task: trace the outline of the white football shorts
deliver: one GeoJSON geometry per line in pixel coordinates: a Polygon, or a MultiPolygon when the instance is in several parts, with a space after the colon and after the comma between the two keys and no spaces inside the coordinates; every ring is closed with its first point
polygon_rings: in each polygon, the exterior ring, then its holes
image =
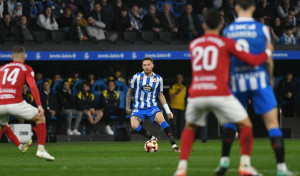
{"type": "Polygon", "coordinates": [[[232,95],[228,96],[222,96],[208,97],[204,97],[188,98],[187,108],[185,113],[186,121],[193,124],[200,126],[206,126],[206,118],[208,114],[208,113],[213,112],[217,118],[220,124],[223,125],[226,123],[234,123],[239,122],[247,118],[248,116],[247,112],[246,111],[240,102],[232,95]]]}
{"type": "Polygon", "coordinates": [[[1,105],[0,106],[0,125],[7,125],[9,120],[9,116],[15,116],[15,117],[23,119],[28,120],[32,119],[38,112],[37,108],[29,104],[25,101],[21,101],[23,102],[13,104],[1,105]]]}

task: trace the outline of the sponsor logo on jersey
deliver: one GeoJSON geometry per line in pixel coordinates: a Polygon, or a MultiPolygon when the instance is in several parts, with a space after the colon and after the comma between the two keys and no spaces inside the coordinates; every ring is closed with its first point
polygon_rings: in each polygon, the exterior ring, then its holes
{"type": "Polygon", "coordinates": [[[152,87],[151,86],[147,84],[148,85],[143,85],[142,88],[142,90],[148,92],[152,92],[152,87]]]}

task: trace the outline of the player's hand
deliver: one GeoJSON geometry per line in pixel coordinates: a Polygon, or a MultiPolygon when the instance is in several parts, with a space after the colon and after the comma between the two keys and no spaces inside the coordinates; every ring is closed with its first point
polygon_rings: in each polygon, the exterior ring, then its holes
{"type": "Polygon", "coordinates": [[[127,114],[130,115],[132,114],[132,110],[130,109],[126,109],[127,114]]]}
{"type": "Polygon", "coordinates": [[[273,52],[274,50],[274,46],[270,43],[268,43],[266,49],[268,49],[273,52]]]}
{"type": "Polygon", "coordinates": [[[38,115],[40,116],[44,114],[44,110],[42,106],[40,106],[42,105],[38,106],[37,110],[38,108],[38,115]]]}
{"type": "Polygon", "coordinates": [[[168,119],[173,119],[173,113],[171,112],[166,115],[168,115],[168,119]]]}

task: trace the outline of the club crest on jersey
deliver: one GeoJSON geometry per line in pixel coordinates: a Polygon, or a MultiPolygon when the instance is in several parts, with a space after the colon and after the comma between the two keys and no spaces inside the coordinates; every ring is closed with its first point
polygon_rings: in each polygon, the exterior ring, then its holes
{"type": "Polygon", "coordinates": [[[142,88],[143,91],[146,92],[151,92],[152,91],[152,87],[151,86],[147,84],[148,85],[143,85],[142,88]]]}
{"type": "Polygon", "coordinates": [[[155,78],[153,78],[153,82],[156,82],[158,80],[155,78]]]}

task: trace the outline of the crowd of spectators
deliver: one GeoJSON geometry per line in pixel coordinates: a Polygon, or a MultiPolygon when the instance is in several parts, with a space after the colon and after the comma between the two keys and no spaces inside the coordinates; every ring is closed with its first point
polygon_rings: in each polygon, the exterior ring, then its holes
{"type": "MultiPolygon", "coordinates": [[[[30,0],[23,1],[17,0],[0,0],[0,18],[1,22],[0,29],[0,41],[13,40],[21,41],[24,40],[35,40],[34,31],[64,31],[69,38],[75,40],[106,40],[105,32],[110,31],[115,31],[122,35],[123,31],[134,31],[138,32],[145,31],[154,31],[152,32],[168,31],[173,32],[178,39],[189,41],[203,34],[202,26],[203,20],[203,16],[208,9],[216,9],[221,13],[223,20],[224,27],[228,26],[237,16],[234,10],[235,0],[199,0],[195,1],[189,0],[142,0],[144,1],[131,0],[30,0]]],[[[255,0],[256,9],[254,16],[255,19],[269,26],[270,32],[274,43],[285,45],[296,45],[297,41],[300,37],[300,0],[255,0]]]]}

